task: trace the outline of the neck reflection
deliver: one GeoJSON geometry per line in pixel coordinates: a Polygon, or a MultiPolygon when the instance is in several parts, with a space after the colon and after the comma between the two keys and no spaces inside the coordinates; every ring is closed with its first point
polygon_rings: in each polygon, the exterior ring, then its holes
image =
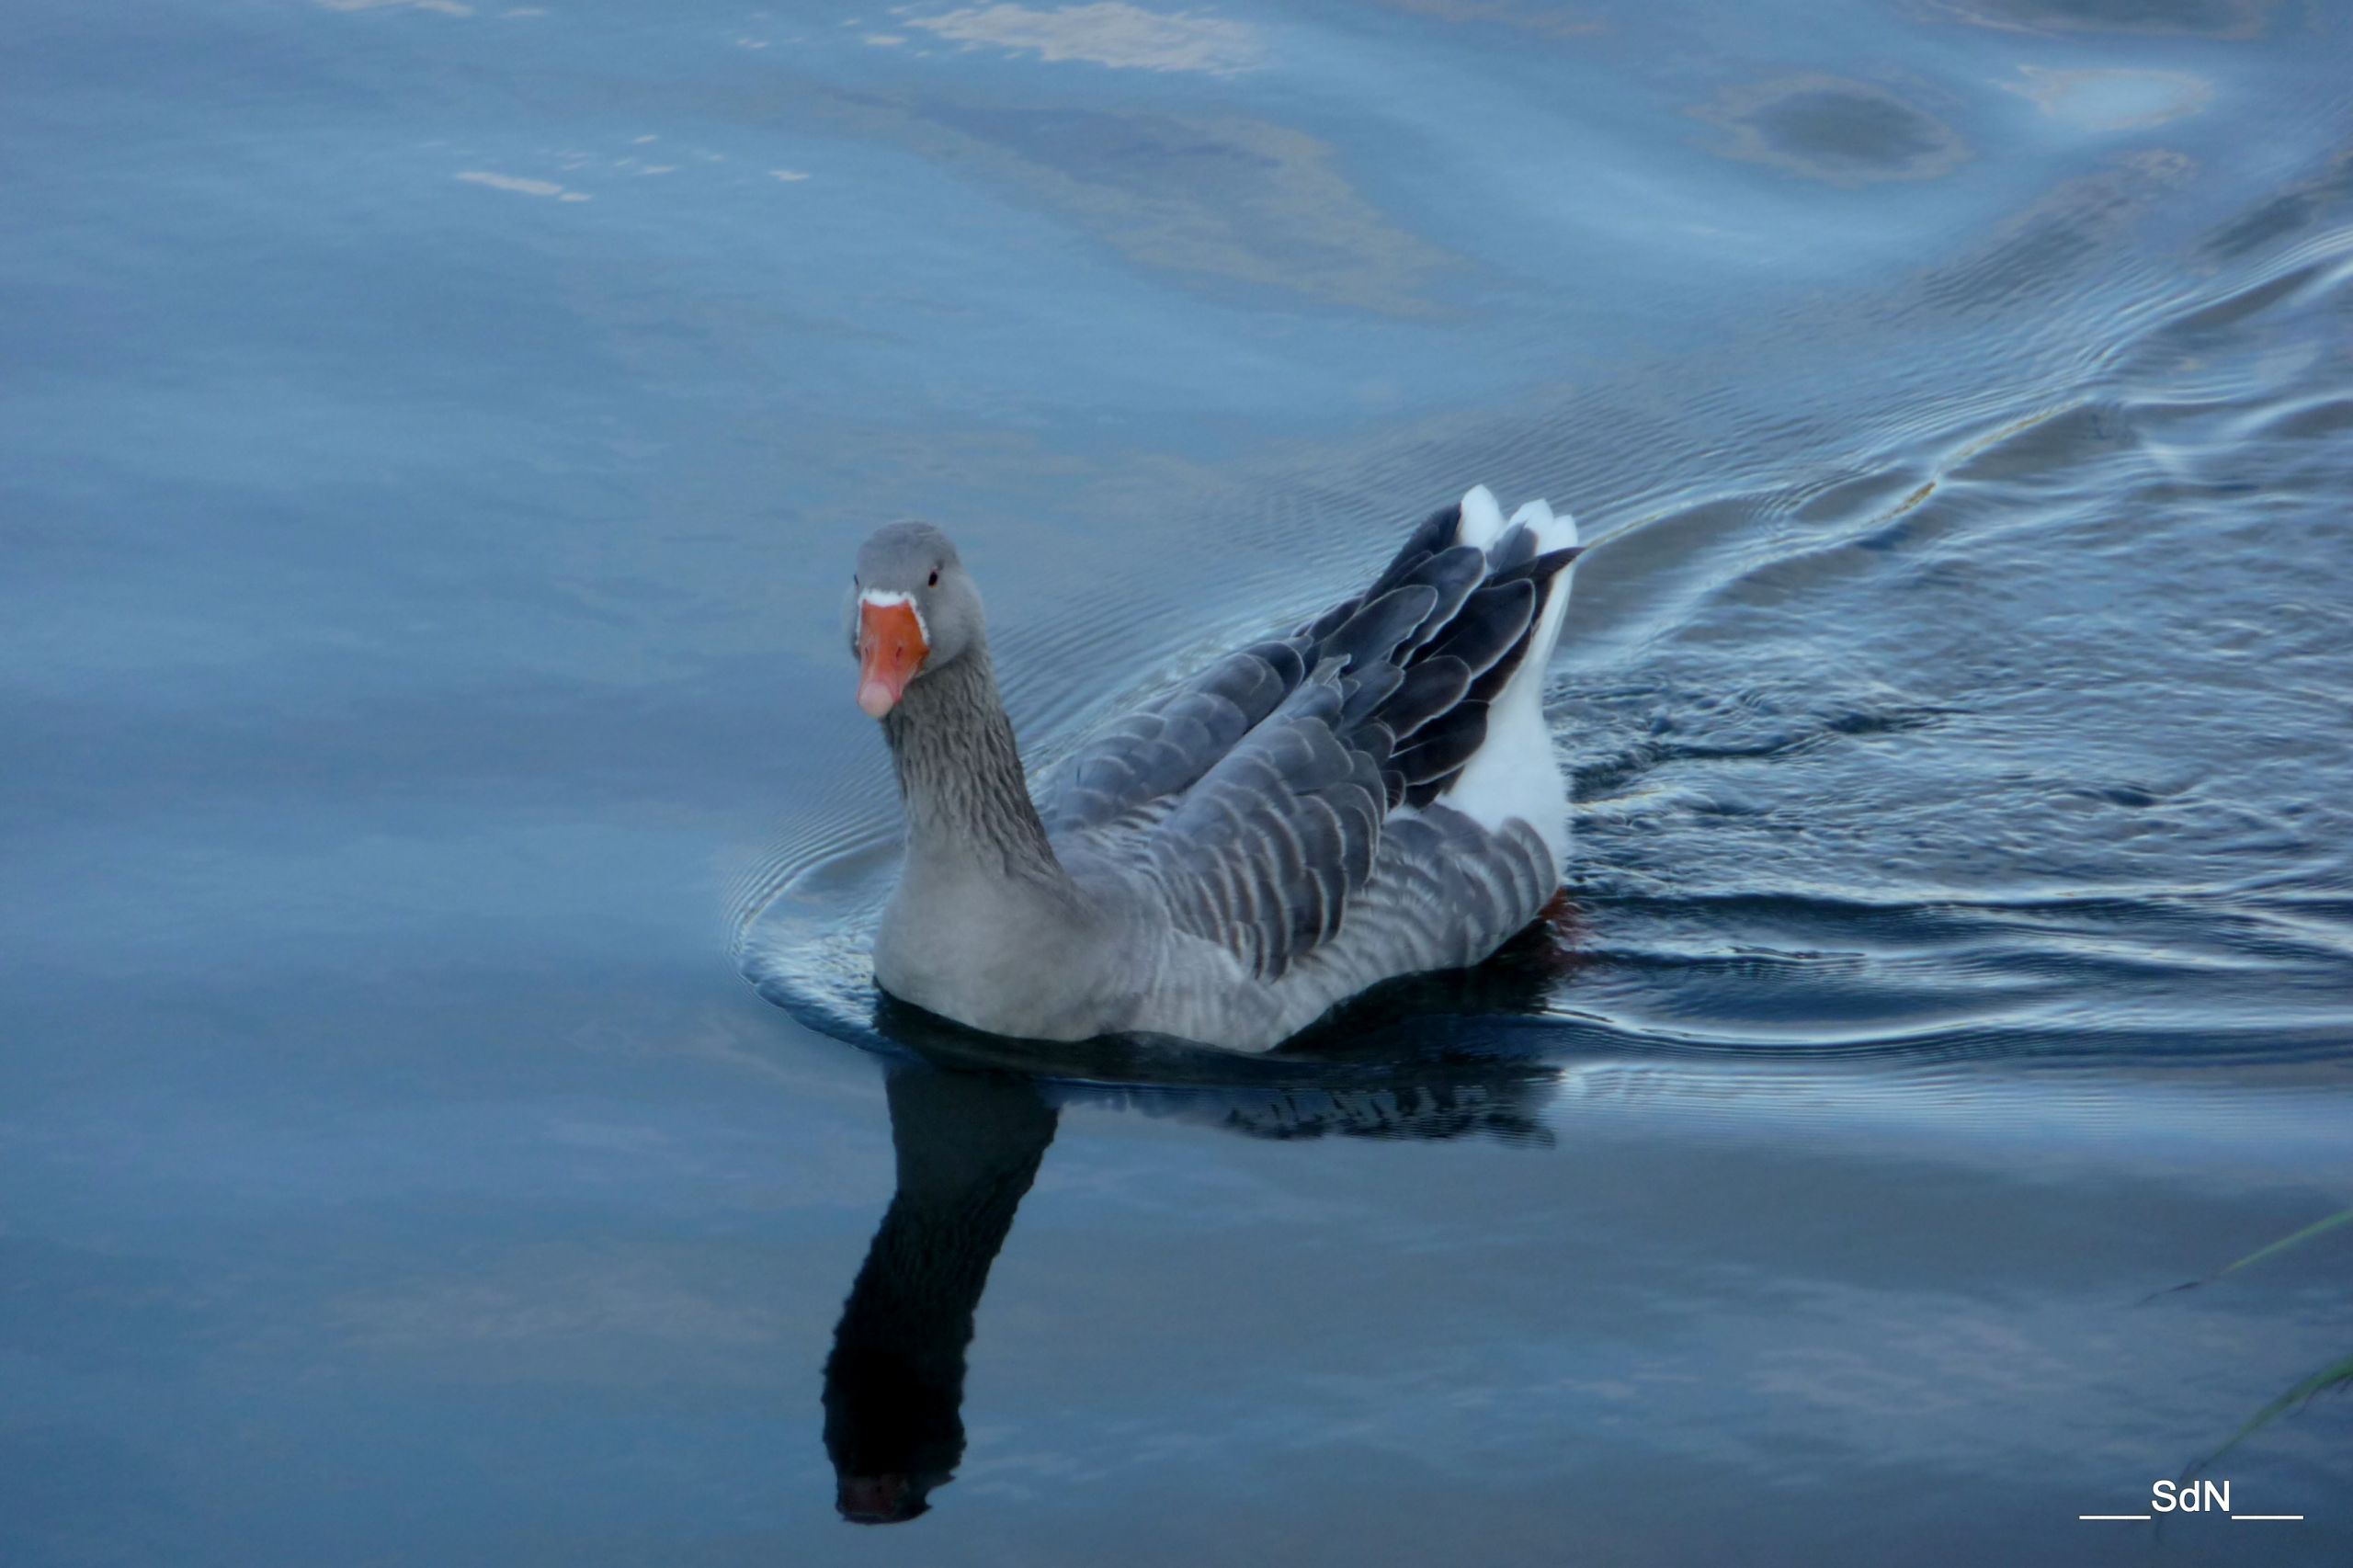
{"type": "Polygon", "coordinates": [[[1056,1130],[1057,1116],[1031,1080],[1006,1075],[946,1072],[917,1063],[893,1065],[886,1083],[897,1172],[897,1188],[847,1299],[824,1376],[824,1444],[837,1475],[836,1506],[844,1518],[859,1523],[900,1523],[926,1511],[929,1492],[951,1479],[965,1447],[961,1408],[974,1315],[993,1265],[1056,1130]]]}

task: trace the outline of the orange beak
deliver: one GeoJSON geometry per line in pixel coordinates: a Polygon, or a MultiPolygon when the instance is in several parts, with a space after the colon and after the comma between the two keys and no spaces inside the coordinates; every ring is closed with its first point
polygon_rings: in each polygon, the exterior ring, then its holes
{"type": "Polygon", "coordinates": [[[858,706],[870,717],[880,720],[899,703],[908,684],[921,669],[929,650],[919,618],[911,603],[878,604],[868,602],[860,605],[860,677],[858,694],[858,706]]]}

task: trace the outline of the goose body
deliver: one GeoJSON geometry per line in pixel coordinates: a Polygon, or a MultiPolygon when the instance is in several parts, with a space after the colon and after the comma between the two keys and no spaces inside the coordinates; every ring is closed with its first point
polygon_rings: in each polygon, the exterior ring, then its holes
{"type": "Polygon", "coordinates": [[[888,993],[961,1023],[995,1033],[1064,1040],[1136,1030],[1248,1051],[1271,1049],[1366,986],[1401,974],[1477,963],[1536,917],[1558,889],[1567,845],[1566,791],[1541,710],[1543,678],[1565,614],[1577,530],[1540,500],[1506,519],[1483,486],[1422,523],[1374,582],[1291,633],[1240,649],[1108,729],[1070,759],[1041,802],[1031,799],[989,657],[978,593],[946,536],[925,523],[886,526],[862,549],[848,614],[862,708],[881,721],[907,814],[906,862],[873,948],[876,981],[888,993]]]}

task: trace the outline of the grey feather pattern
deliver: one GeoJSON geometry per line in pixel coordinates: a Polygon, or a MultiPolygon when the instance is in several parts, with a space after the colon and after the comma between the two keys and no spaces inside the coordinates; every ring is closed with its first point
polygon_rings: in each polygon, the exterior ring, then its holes
{"type": "Polygon", "coordinates": [[[1377,755],[1343,741],[1343,713],[1350,689],[1329,661],[1200,778],[1141,846],[1152,874],[1171,894],[1184,928],[1225,948],[1262,978],[1281,974],[1296,954],[1334,935],[1351,898],[1369,876],[1387,802],[1377,755]]]}
{"type": "Polygon", "coordinates": [[[1051,818],[1056,827],[1076,829],[1101,826],[1170,800],[1196,781],[1269,713],[1303,676],[1306,667],[1301,648],[1290,642],[1267,642],[1230,654],[1188,683],[1125,718],[1094,739],[1066,763],[1051,818]]]}
{"type": "Polygon", "coordinates": [[[1513,528],[1489,550],[1456,543],[1460,511],[1449,507],[1422,523],[1367,592],[1344,599],[1291,635],[1237,652],[1107,732],[1068,761],[1049,817],[1055,830],[1148,877],[1182,932],[1215,943],[1263,980],[1280,978],[1302,963],[1338,961],[1335,938],[1350,931],[1349,961],[1414,967],[1471,960],[1525,922],[1550,893],[1554,873],[1540,838],[1495,834],[1437,802],[1485,738],[1487,702],[1520,665],[1552,577],[1574,552],[1539,556],[1529,529],[1513,528]],[[1415,937],[1415,925],[1457,937],[1415,937]]]}

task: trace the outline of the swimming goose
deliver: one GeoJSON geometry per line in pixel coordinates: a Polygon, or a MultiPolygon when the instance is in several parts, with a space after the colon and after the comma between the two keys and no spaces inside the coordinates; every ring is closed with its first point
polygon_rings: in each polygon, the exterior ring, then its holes
{"type": "Polygon", "coordinates": [[[861,709],[879,721],[895,767],[907,824],[904,866],[872,949],[876,981],[892,996],[988,1032],[1061,1041],[1137,1031],[1253,1052],[1273,1048],[1359,990],[1398,974],[1476,964],[1535,918],[1559,888],[1567,836],[1566,791],[1541,710],[1542,684],[1570,594],[1564,570],[1579,552],[1574,522],[1533,501],[1506,521],[1483,485],[1422,523],[1374,582],[1296,631],[1232,653],[1110,727],[1070,758],[1042,809],[1032,800],[990,658],[980,595],[949,538],[924,522],[888,524],[861,547],[846,616],[861,709]]]}

